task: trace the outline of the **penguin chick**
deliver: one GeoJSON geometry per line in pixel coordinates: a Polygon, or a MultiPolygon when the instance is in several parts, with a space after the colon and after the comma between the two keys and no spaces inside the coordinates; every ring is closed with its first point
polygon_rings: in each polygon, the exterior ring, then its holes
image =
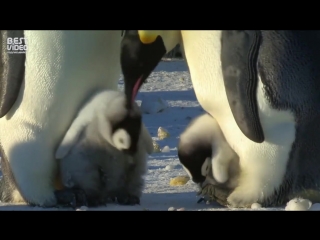
{"type": "Polygon", "coordinates": [[[126,101],[125,96],[122,92],[110,90],[106,90],[101,92],[96,93],[80,111],[68,130],[56,152],[56,159],[58,159],[60,164],[60,173],[63,185],[67,189],[56,191],[57,201],[61,204],[66,204],[75,207],[79,205],[95,206],[105,204],[110,197],[117,198],[118,202],[122,204],[139,204],[144,184],[143,176],[146,171],[146,166],[147,154],[151,154],[153,150],[152,139],[148,131],[142,122],[142,118],[140,110],[136,102],[133,109],[127,110],[125,107],[126,101]]]}
{"type": "Polygon", "coordinates": [[[221,197],[220,201],[226,201],[226,199],[230,189],[234,189],[237,185],[239,170],[239,159],[237,155],[226,141],[218,124],[212,116],[206,113],[195,118],[187,127],[180,137],[178,148],[178,156],[182,165],[190,177],[200,188],[200,194],[207,197],[216,199],[221,197]],[[217,192],[219,188],[221,194],[217,192]]]}

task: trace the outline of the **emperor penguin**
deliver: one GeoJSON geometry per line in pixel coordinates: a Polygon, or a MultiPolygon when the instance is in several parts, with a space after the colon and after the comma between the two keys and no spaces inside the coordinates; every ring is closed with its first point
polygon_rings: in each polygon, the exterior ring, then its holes
{"type": "Polygon", "coordinates": [[[48,207],[57,206],[57,202],[54,192],[63,187],[60,181],[58,163],[55,159],[55,151],[80,108],[97,89],[110,89],[117,90],[121,71],[120,64],[120,45],[122,37],[122,31],[52,31],[2,30],[1,35],[0,90],[0,143],[3,177],[1,201],[14,203],[23,202],[33,205],[48,207]],[[18,49],[22,48],[25,52],[13,52],[8,51],[13,49],[12,44],[18,45],[18,49]],[[22,41],[23,45],[19,45],[22,41]]]}
{"type": "Polygon", "coordinates": [[[280,30],[178,31],[132,30],[125,32],[121,48],[121,65],[125,80],[127,99],[133,101],[138,90],[166,52],[179,42],[187,62],[196,96],[203,109],[216,119],[227,142],[239,157],[240,171],[237,185],[226,199],[231,207],[247,207],[256,202],[264,206],[278,206],[284,204],[294,196],[308,197],[312,201],[319,201],[320,167],[320,127],[319,123],[320,101],[320,46],[320,31],[280,30]]]}
{"type": "Polygon", "coordinates": [[[140,204],[140,199],[144,184],[143,176],[146,172],[147,166],[147,154],[151,154],[153,151],[152,139],[142,120],[141,112],[136,102],[132,112],[128,112],[126,108],[126,99],[123,92],[111,90],[105,90],[96,92],[80,111],[68,130],[56,152],[56,157],[59,161],[60,171],[62,182],[65,188],[56,192],[57,199],[73,207],[86,205],[91,206],[106,204],[109,199],[116,199],[119,204],[140,204]]]}

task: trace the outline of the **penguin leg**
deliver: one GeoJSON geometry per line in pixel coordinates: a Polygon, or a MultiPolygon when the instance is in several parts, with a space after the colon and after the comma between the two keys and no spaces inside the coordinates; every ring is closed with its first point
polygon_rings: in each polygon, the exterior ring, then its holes
{"type": "Polygon", "coordinates": [[[60,171],[61,175],[62,183],[64,187],[62,190],[55,191],[55,195],[59,205],[75,207],[80,206],[86,206],[93,207],[106,204],[105,190],[106,180],[106,175],[102,168],[92,160],[88,162],[87,155],[83,154],[81,159],[81,156],[77,154],[71,154],[60,161],[60,171]]]}
{"type": "Polygon", "coordinates": [[[0,200],[1,202],[20,203],[25,203],[25,201],[18,190],[16,185],[15,184],[15,180],[13,177],[9,164],[6,160],[5,155],[2,149],[0,147],[0,155],[4,157],[0,158],[2,176],[0,176],[0,200]]]}
{"type": "Polygon", "coordinates": [[[1,150],[2,164],[2,168],[7,165],[6,169],[2,169],[6,183],[11,186],[10,190],[5,192],[10,193],[9,202],[13,203],[24,202],[30,205],[42,207],[52,207],[56,206],[56,199],[54,193],[55,190],[53,180],[55,179],[56,171],[56,165],[50,154],[44,154],[50,151],[49,147],[43,143],[47,142],[39,138],[36,142],[32,141],[18,144],[8,152],[1,150]],[[27,162],[25,156],[32,158],[31,163],[27,162]]]}
{"type": "Polygon", "coordinates": [[[260,198],[263,194],[262,189],[264,188],[263,187],[261,183],[261,178],[256,176],[242,168],[240,173],[239,180],[239,184],[235,189],[230,195],[227,200],[229,204],[231,207],[242,208],[250,208],[253,203],[262,203],[258,200],[264,200],[260,198]]]}
{"type": "MultiPolygon", "coordinates": [[[[107,201],[106,197],[104,197],[104,192],[106,181],[106,175],[102,168],[98,168],[98,172],[100,176],[99,183],[94,185],[90,184],[90,186],[104,186],[102,187],[101,187],[99,192],[97,195],[97,189],[87,189],[87,194],[84,189],[77,187],[66,188],[64,189],[55,191],[55,197],[56,195],[58,205],[66,206],[70,206],[74,208],[81,206],[86,206],[93,207],[98,206],[103,204],[105,205],[107,201]]],[[[90,182],[89,179],[85,178],[85,182],[90,182]]],[[[84,186],[82,187],[86,187],[88,186],[84,186]]]]}
{"type": "Polygon", "coordinates": [[[121,205],[140,205],[140,197],[134,195],[128,194],[130,193],[120,192],[122,193],[118,194],[117,198],[117,202],[121,205]]]}
{"type": "Polygon", "coordinates": [[[124,191],[119,192],[117,199],[118,203],[124,205],[136,205],[136,204],[140,205],[140,197],[141,197],[144,184],[144,181],[142,177],[145,172],[145,165],[142,161],[130,166],[127,172],[126,180],[126,184],[123,190],[124,191]]]}
{"type": "Polygon", "coordinates": [[[67,189],[59,190],[55,191],[55,195],[57,200],[57,204],[63,206],[69,206],[73,208],[75,208],[81,206],[88,206],[87,198],[85,192],[81,189],[71,188],[73,189],[65,188],[67,189]]]}
{"type": "MultiPolygon", "coordinates": [[[[118,203],[124,205],[134,205],[139,204],[140,206],[140,200],[142,193],[144,185],[144,181],[143,176],[146,172],[147,167],[146,164],[146,155],[144,150],[140,150],[135,157],[134,162],[128,166],[128,168],[126,172],[125,181],[125,185],[122,191],[119,192],[117,198],[118,203]]],[[[143,147],[141,144],[139,147],[143,147]]]]}
{"type": "Polygon", "coordinates": [[[253,203],[258,203],[262,205],[269,201],[269,198],[275,195],[275,193],[283,183],[286,172],[288,157],[290,152],[290,148],[275,145],[269,146],[266,144],[246,148],[247,155],[242,159],[240,159],[240,171],[237,186],[228,198],[228,202],[232,207],[241,208],[250,208],[253,203]],[[272,149],[272,154],[270,157],[270,149],[272,149]]]}

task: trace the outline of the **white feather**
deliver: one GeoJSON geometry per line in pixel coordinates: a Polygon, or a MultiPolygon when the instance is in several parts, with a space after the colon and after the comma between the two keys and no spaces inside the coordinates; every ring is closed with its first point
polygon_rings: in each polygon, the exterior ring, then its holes
{"type": "Polygon", "coordinates": [[[130,147],[131,143],[131,139],[128,133],[123,129],[118,129],[112,136],[112,140],[114,144],[114,145],[118,150],[122,150],[127,149],[130,147]]]}

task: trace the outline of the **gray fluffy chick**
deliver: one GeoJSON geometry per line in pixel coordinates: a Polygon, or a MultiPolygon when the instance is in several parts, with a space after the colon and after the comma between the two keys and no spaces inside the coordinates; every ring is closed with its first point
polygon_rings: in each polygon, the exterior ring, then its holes
{"type": "Polygon", "coordinates": [[[67,132],[56,152],[56,159],[59,159],[61,179],[65,189],[56,191],[55,193],[59,204],[65,204],[74,207],[81,205],[94,206],[106,204],[109,199],[116,200],[121,204],[139,204],[144,184],[143,176],[146,172],[147,166],[147,154],[151,154],[153,150],[152,138],[142,121],[140,109],[136,103],[133,109],[129,110],[125,107],[126,101],[124,93],[118,91],[108,90],[96,93],[80,111],[67,132]]]}

